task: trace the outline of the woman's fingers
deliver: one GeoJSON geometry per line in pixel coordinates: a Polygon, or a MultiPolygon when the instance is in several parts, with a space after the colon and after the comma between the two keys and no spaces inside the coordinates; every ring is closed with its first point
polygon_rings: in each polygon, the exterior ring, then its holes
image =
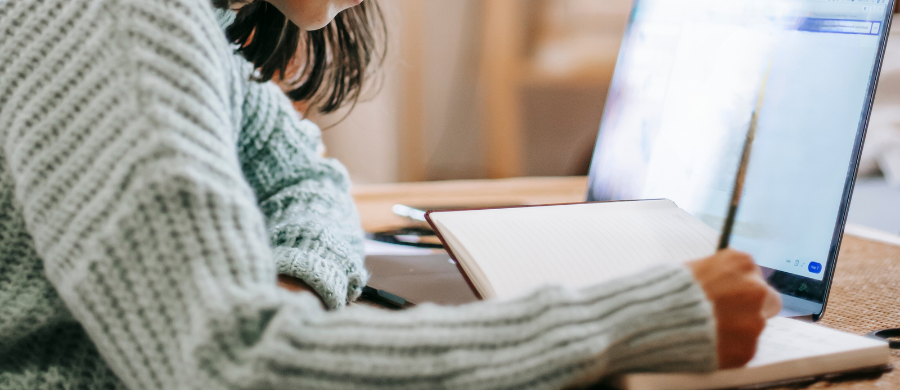
{"type": "Polygon", "coordinates": [[[765,326],[766,319],[776,315],[781,309],[780,296],[766,284],[752,258],[747,254],[729,250],[724,250],[711,257],[693,262],[687,264],[712,304],[716,321],[719,362],[720,368],[733,368],[746,364],[755,354],[758,338],[765,326]]]}

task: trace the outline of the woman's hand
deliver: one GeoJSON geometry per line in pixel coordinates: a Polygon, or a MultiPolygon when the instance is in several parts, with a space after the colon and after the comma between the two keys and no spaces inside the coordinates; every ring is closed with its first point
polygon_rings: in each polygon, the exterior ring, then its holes
{"type": "Polygon", "coordinates": [[[724,250],[708,258],[692,262],[687,264],[712,304],[716,321],[718,348],[719,369],[741,367],[755,355],[758,338],[766,324],[766,319],[773,317],[781,310],[781,300],[779,294],[764,281],[760,270],[751,257],[747,254],[730,250],[724,250]]]}

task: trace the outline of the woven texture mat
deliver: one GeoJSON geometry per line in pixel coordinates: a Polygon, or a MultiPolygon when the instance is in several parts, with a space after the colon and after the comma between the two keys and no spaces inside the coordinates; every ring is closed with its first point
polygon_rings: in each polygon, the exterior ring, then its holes
{"type": "MultiPolygon", "coordinates": [[[[850,236],[845,236],[840,253],[830,295],[825,314],[819,324],[852,333],[863,335],[882,328],[900,328],[900,247],[865,240],[850,236]]],[[[844,381],[840,382],[821,382],[813,384],[808,388],[849,389],[900,389],[900,351],[892,350],[892,359],[895,369],[876,379],[844,381]]]]}

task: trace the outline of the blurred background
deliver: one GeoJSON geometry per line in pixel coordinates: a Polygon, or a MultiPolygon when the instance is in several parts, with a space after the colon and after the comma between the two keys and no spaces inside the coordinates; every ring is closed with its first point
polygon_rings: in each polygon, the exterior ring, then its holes
{"type": "MultiPolygon", "coordinates": [[[[380,92],[358,106],[346,120],[324,132],[329,154],[344,161],[357,183],[534,176],[585,175],[631,2],[623,0],[382,0],[391,28],[390,51],[380,92]]],[[[326,118],[313,118],[325,127],[344,116],[340,113],[326,118]]]]}
{"type": "MultiPolygon", "coordinates": [[[[310,118],[322,126],[328,155],[342,160],[356,184],[533,176],[573,176],[587,173],[621,39],[631,8],[631,0],[380,0],[390,27],[389,55],[379,85],[348,116],[346,112],[310,118]]],[[[900,38],[895,38],[889,46],[861,167],[861,173],[851,209],[851,221],[900,235],[900,38]]]]}

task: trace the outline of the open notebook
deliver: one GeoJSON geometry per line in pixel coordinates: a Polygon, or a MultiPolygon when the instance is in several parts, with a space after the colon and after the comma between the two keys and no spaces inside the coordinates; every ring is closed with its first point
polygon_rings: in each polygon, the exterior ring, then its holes
{"type": "MultiPolygon", "coordinates": [[[[579,288],[626,276],[662,263],[680,263],[714,254],[719,233],[667,200],[651,200],[524,207],[497,209],[429,212],[427,218],[475,292],[485,299],[511,299],[548,284],[579,288]]],[[[888,365],[889,350],[886,343],[786,318],[776,318],[769,321],[754,359],[747,367],[708,374],[631,374],[618,378],[617,385],[623,388],[641,390],[670,389],[716,389],[790,380],[888,365]]]]}
{"type": "Polygon", "coordinates": [[[838,374],[869,368],[882,371],[888,368],[890,351],[886,342],[850,334],[788,318],[773,318],[768,321],[767,326],[760,338],[758,350],[754,358],[743,368],[721,370],[707,374],[696,374],[684,373],[670,374],[662,373],[630,374],[616,378],[612,383],[614,387],[630,390],[673,390],[734,388],[752,385],[757,388],[773,385],[786,385],[791,382],[810,381],[838,374]]]}
{"type": "Polygon", "coordinates": [[[655,264],[666,263],[679,263],[712,255],[715,251],[719,233],[667,200],[609,202],[477,210],[429,212],[426,216],[472,286],[483,299],[512,298],[547,284],[584,287],[637,272],[655,264]]]}

